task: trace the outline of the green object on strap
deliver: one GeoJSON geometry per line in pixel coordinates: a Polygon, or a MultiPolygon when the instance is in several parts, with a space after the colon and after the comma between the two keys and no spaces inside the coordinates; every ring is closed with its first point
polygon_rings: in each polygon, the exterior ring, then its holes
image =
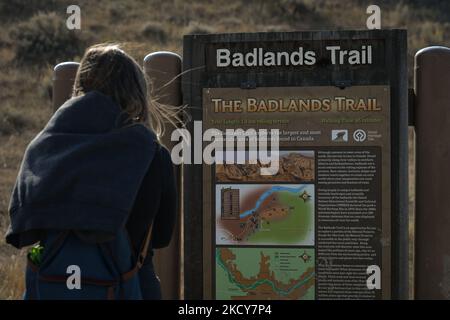
{"type": "Polygon", "coordinates": [[[42,256],[44,248],[44,247],[38,244],[38,245],[33,246],[28,254],[29,258],[34,264],[39,266],[41,264],[42,260],[42,256]]]}

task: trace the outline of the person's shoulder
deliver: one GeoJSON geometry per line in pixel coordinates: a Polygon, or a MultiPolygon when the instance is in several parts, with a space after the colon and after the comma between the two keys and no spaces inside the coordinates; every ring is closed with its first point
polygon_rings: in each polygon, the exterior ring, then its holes
{"type": "Polygon", "coordinates": [[[121,129],[124,130],[132,135],[137,139],[139,139],[139,142],[148,145],[156,145],[158,140],[155,133],[149,128],[143,124],[137,123],[123,128],[121,129]]]}
{"type": "Polygon", "coordinates": [[[160,142],[158,146],[159,151],[160,165],[161,172],[164,178],[163,180],[163,184],[166,188],[170,188],[170,186],[173,186],[174,182],[174,165],[172,161],[171,154],[168,148],[162,144],[160,142]]]}
{"type": "Polygon", "coordinates": [[[160,142],[158,146],[159,151],[159,155],[163,163],[168,164],[172,164],[171,154],[168,148],[162,144],[160,142]]]}

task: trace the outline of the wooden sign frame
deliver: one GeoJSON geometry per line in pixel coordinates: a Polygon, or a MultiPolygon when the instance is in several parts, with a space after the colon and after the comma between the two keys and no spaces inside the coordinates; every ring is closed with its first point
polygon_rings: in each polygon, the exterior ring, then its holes
{"type": "MultiPolygon", "coordinates": [[[[390,237],[381,241],[389,241],[391,250],[390,259],[391,263],[389,299],[408,299],[408,199],[407,195],[408,177],[408,148],[407,139],[408,111],[406,32],[405,30],[372,30],[370,31],[323,31],[189,35],[184,37],[183,64],[183,103],[188,106],[193,120],[188,125],[189,132],[194,133],[194,121],[203,119],[203,89],[208,88],[235,88],[248,89],[266,87],[312,87],[329,86],[341,88],[347,88],[355,86],[388,86],[390,90],[390,175],[391,201],[390,237]],[[236,60],[234,68],[231,61],[228,66],[217,67],[217,48],[228,48],[230,52],[251,52],[255,48],[267,51],[281,51],[292,52],[300,47],[316,52],[315,64],[307,64],[304,60],[301,66],[296,59],[297,65],[270,65],[260,61],[246,64],[236,60]],[[371,63],[349,64],[346,55],[341,64],[338,55],[334,64],[327,56],[326,46],[337,46],[354,49],[371,46],[371,63]]],[[[184,178],[184,295],[186,299],[211,298],[205,295],[205,287],[212,285],[204,280],[205,250],[211,250],[211,243],[205,243],[203,207],[210,199],[203,198],[203,169],[201,164],[185,165],[184,178]]],[[[225,57],[223,61],[225,66],[228,62],[225,57]]]]}

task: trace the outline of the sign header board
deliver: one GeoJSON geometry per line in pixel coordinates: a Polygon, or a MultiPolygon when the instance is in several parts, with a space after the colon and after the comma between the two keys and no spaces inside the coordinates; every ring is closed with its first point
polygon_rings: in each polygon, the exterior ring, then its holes
{"type": "Polygon", "coordinates": [[[384,40],[377,41],[359,40],[345,42],[331,41],[309,40],[311,41],[272,41],[253,43],[240,43],[242,42],[229,43],[225,46],[222,44],[211,44],[206,48],[207,56],[206,62],[208,71],[221,71],[226,70],[231,72],[235,72],[239,70],[260,69],[266,70],[273,69],[280,69],[285,70],[290,68],[307,69],[313,67],[352,66],[383,66],[384,62],[384,40]]]}

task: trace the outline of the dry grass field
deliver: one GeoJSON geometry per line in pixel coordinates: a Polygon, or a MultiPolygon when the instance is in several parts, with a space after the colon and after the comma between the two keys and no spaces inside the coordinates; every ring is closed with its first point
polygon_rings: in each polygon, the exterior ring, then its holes
{"type": "MultiPolygon", "coordinates": [[[[51,116],[51,83],[52,67],[57,63],[69,60],[78,60],[86,47],[92,44],[109,41],[125,43],[129,52],[140,62],[149,51],[168,50],[182,54],[182,35],[190,33],[199,33],[308,30],[315,29],[364,29],[367,16],[365,12],[371,1],[353,0],[220,0],[215,1],[171,0],[88,1],[48,0],[5,0],[0,2],[0,299],[20,299],[23,292],[23,278],[24,252],[19,252],[4,243],[4,234],[8,225],[7,209],[10,195],[25,147],[51,116]],[[76,3],[81,7],[82,29],[78,31],[69,31],[65,27],[67,5],[76,3]]],[[[393,1],[377,1],[382,10],[382,28],[397,27],[408,28],[409,66],[411,72],[414,53],[422,47],[438,44],[450,46],[450,2],[446,0],[433,0],[393,1]]],[[[413,188],[410,199],[414,199],[413,188]]]]}

